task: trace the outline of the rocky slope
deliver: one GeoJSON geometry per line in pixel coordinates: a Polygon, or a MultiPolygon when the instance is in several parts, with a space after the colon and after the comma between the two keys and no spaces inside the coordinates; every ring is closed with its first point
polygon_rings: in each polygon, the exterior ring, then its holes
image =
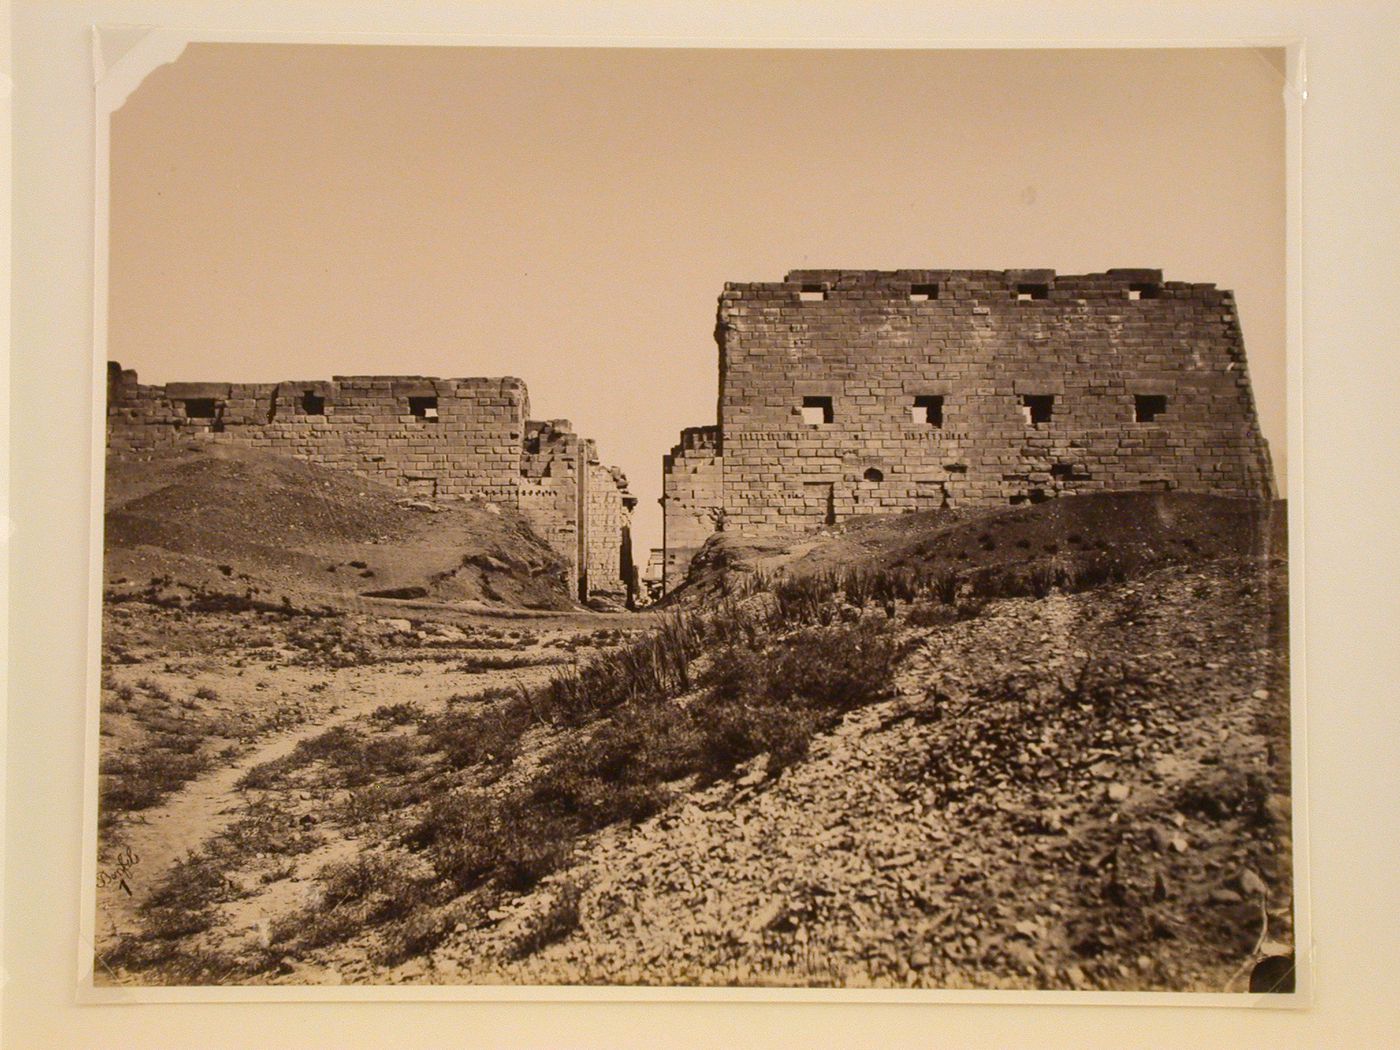
{"type": "Polygon", "coordinates": [[[916,630],[919,645],[899,678],[899,698],[855,712],[814,747],[810,760],[767,782],[760,771],[696,794],[635,829],[612,829],[590,845],[579,864],[519,901],[489,930],[466,930],[403,979],[522,982],[1241,990],[1253,963],[1267,953],[1285,954],[1291,933],[1286,666],[1262,609],[1282,601],[1282,580],[1250,562],[1223,562],[1198,571],[1175,567],[1111,591],[996,602],[973,621],[916,630]],[[518,946],[560,910],[571,900],[573,928],[521,961],[518,946]]]}
{"type": "MultiPolygon", "coordinates": [[[[471,695],[471,653],[433,661],[441,630],[414,623],[414,664],[396,665],[395,643],[356,654],[358,689],[400,702],[404,672],[414,674],[413,702],[349,708],[335,728],[246,773],[226,796],[231,823],[183,868],[144,872],[150,908],[133,913],[138,931],[105,956],[113,982],[738,984],[954,988],[1244,990],[1257,962],[1288,956],[1292,935],[1286,568],[1278,508],[1222,500],[1132,497],[973,518],[880,520],[743,552],[731,536],[716,542],[687,599],[707,612],[653,620],[659,630],[632,643],[609,632],[599,676],[573,675],[573,693],[519,687],[471,695]],[[690,667],[651,675],[688,645],[690,667]]],[[[311,650],[334,667],[345,644],[317,629],[311,650]]]]}

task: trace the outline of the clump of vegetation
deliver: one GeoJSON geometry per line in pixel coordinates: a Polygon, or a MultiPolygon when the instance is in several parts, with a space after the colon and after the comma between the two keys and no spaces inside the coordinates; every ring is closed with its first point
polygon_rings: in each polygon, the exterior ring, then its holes
{"type": "Polygon", "coordinates": [[[457,665],[457,669],[466,673],[480,673],[488,671],[502,670],[559,664],[563,663],[563,659],[556,654],[527,654],[511,651],[497,655],[469,655],[457,665]]]}
{"type": "MultiPolygon", "coordinates": [[[[172,747],[157,744],[131,758],[118,757],[106,760],[102,765],[99,808],[101,822],[105,828],[112,825],[124,813],[143,810],[154,806],[167,796],[206,771],[210,765],[209,759],[197,751],[184,746],[172,747]]],[[[193,743],[197,750],[198,739],[193,743]]]]}
{"type": "Polygon", "coordinates": [[[205,979],[225,980],[246,968],[239,960],[186,943],[186,939],[211,928],[219,905],[251,895],[256,890],[230,879],[226,873],[255,857],[264,870],[253,879],[255,885],[265,884],[267,876],[286,871],[286,859],[312,851],[321,841],[319,834],[301,827],[283,806],[267,799],[248,803],[239,821],[172,866],[138,908],[143,927],[139,933],[126,936],[110,951],[97,958],[98,964],[112,971],[122,969],[147,971],[161,981],[178,984],[205,979]]]}
{"type": "Polygon", "coordinates": [[[391,704],[382,705],[369,715],[370,722],[382,728],[387,728],[415,723],[423,718],[424,712],[421,705],[413,701],[402,701],[391,704]]]}
{"type": "Polygon", "coordinates": [[[359,787],[373,782],[386,774],[404,774],[417,768],[418,750],[409,739],[399,736],[368,738],[356,728],[340,725],[314,737],[299,742],[290,754],[255,766],[244,774],[237,786],[241,789],[266,789],[279,786],[290,773],[319,761],[331,769],[339,784],[345,787],[359,787]]]}
{"type": "Polygon", "coordinates": [[[545,911],[536,917],[516,940],[510,952],[510,959],[517,961],[526,959],[547,947],[565,939],[580,927],[580,911],[579,906],[583,888],[575,882],[565,881],[545,911]]]}

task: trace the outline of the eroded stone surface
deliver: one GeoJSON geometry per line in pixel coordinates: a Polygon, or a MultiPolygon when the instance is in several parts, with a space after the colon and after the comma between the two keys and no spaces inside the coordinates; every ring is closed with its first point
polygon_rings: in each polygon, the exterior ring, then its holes
{"type": "Polygon", "coordinates": [[[718,303],[719,424],[687,429],[663,464],[666,519],[665,587],[679,585],[695,552],[719,526],[753,534],[835,523],[857,514],[1030,502],[1078,492],[1152,489],[1267,498],[1274,488],[1268,449],[1258,426],[1233,294],[1208,285],[1163,280],[1160,270],[1116,270],[1100,274],[1058,275],[1049,270],[798,270],[779,283],[728,283],[718,303]]]}
{"type": "Polygon", "coordinates": [[[351,471],[399,485],[428,508],[433,500],[471,498],[518,507],[556,551],[568,559],[582,599],[592,592],[625,594],[633,580],[630,547],[631,510],[636,505],[623,472],[602,464],[594,442],[576,434],[567,420],[531,421],[526,385],[515,377],[443,379],[412,376],[353,376],[275,383],[173,383],[162,386],[140,384],[137,373],[113,362],[108,365],[107,443],[110,454],[131,455],[189,443],[225,443],[289,454],[328,467],[351,471]]]}

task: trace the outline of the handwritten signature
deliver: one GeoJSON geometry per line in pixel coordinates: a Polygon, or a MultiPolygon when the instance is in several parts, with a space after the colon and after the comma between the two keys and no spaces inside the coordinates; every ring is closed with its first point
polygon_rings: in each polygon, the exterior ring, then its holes
{"type": "Polygon", "coordinates": [[[104,888],[115,886],[126,892],[128,896],[134,896],[128,879],[134,869],[140,862],[140,857],[127,845],[116,856],[112,864],[97,874],[97,888],[104,888]]]}

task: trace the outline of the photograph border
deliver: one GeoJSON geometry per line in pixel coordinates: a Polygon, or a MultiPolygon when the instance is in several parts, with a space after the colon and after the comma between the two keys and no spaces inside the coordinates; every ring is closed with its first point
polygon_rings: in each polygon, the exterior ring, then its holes
{"type": "Polygon", "coordinates": [[[568,34],[550,37],[451,33],[238,31],[211,28],[94,26],[92,39],[95,101],[94,253],[89,582],[86,739],[80,931],[78,951],[78,1002],[87,1003],[481,1001],[522,1002],[817,1002],[1195,1006],[1295,1009],[1309,1007],[1313,998],[1311,915],[1308,875],[1303,528],[1303,413],[1301,323],[1301,120],[1306,91],[1305,48],[1299,39],[1062,42],[1041,40],[973,40],[926,38],[766,38],[750,36],[732,40],[568,34]],[[108,286],[110,116],[151,71],[177,59],[190,43],[383,45],[453,47],[817,48],[915,50],[1047,50],[1227,48],[1282,48],[1287,58],[1282,90],[1285,128],[1286,428],[1289,468],[1288,509],[1294,928],[1297,982],[1294,993],[913,990],[834,988],[523,985],[191,986],[106,986],[93,983],[96,907],[103,533],[108,286]]]}

